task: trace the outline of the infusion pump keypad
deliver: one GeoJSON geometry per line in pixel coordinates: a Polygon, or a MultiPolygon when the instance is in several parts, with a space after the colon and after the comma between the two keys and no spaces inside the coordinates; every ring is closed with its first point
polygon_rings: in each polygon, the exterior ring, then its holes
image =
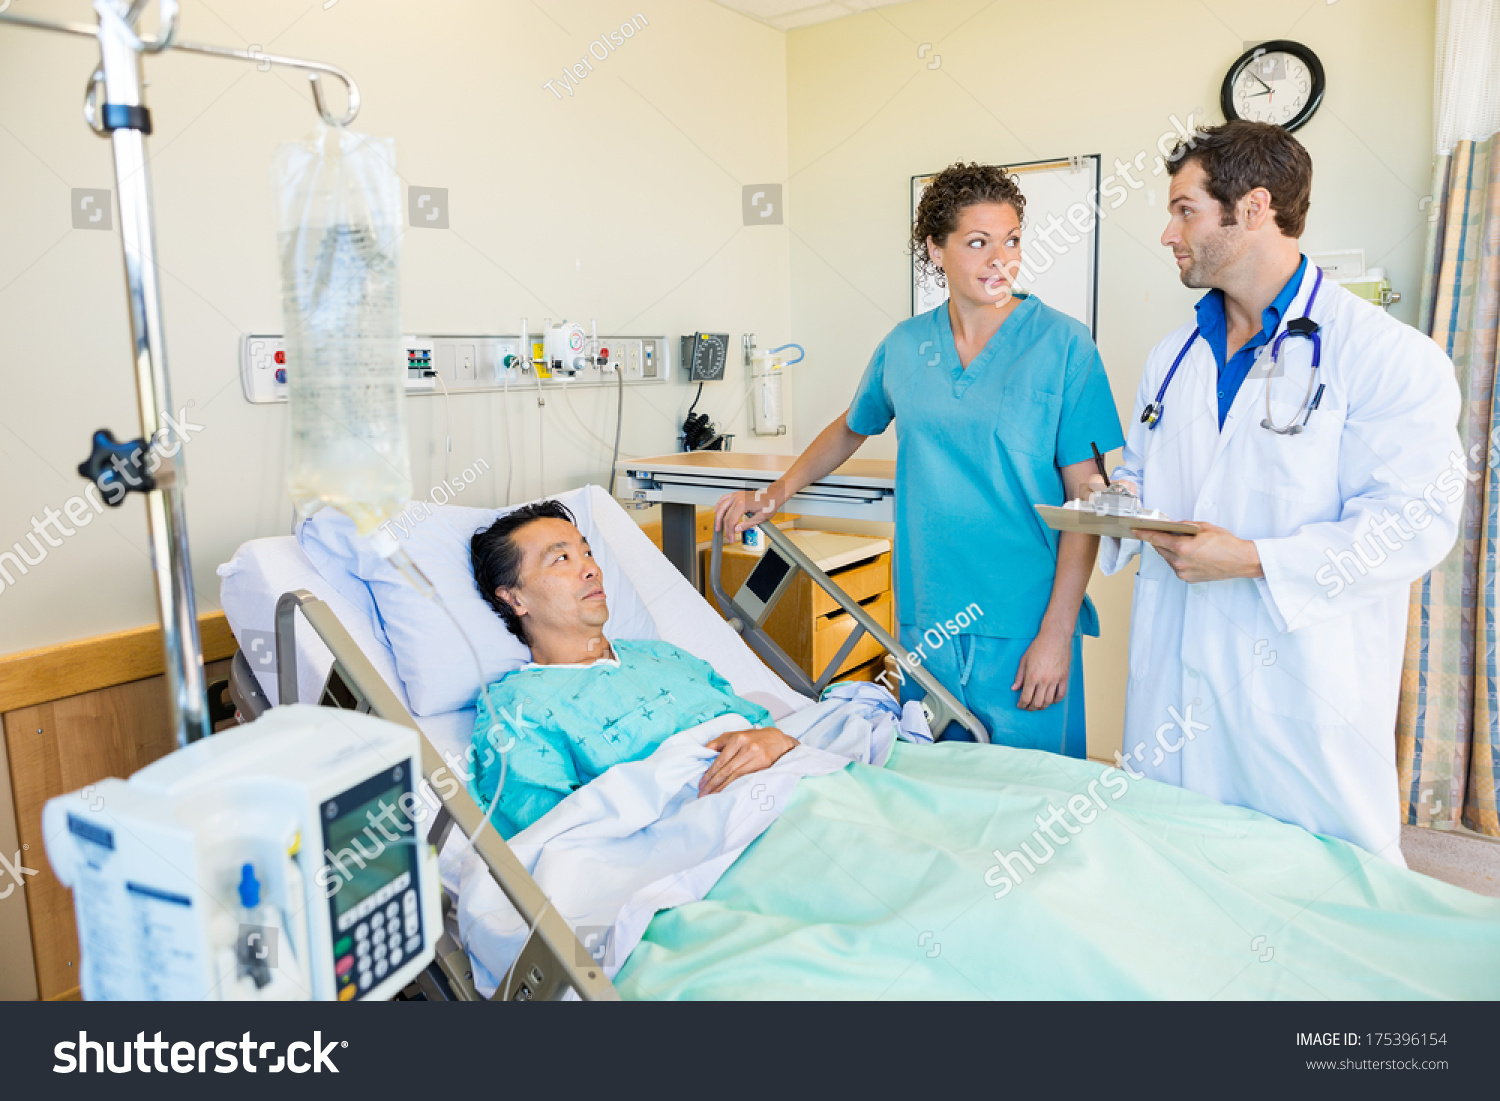
{"type": "Polygon", "coordinates": [[[423,943],[418,896],[408,870],[338,918],[337,938],[334,948],[339,1000],[350,1000],[364,995],[404,961],[420,952],[423,943]]]}

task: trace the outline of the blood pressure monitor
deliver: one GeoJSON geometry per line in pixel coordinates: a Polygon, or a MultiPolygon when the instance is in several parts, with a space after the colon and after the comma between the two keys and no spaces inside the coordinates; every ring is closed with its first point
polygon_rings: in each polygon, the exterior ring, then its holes
{"type": "Polygon", "coordinates": [[[681,354],[683,363],[688,369],[690,382],[718,381],[723,379],[727,360],[729,336],[726,332],[721,334],[701,332],[681,337],[681,354]]]}

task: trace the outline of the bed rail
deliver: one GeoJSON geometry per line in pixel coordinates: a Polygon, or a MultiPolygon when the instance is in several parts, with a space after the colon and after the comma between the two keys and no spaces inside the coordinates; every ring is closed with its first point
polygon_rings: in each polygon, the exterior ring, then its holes
{"type": "MultiPolygon", "coordinates": [[[[295,630],[297,610],[335,656],[319,705],[364,711],[411,728],[421,736],[423,776],[444,804],[428,836],[438,846],[454,825],[468,837],[478,830],[485,815],[460,781],[457,792],[445,797],[441,793],[456,776],[327,604],[305,589],[282,594],[276,606],[275,641],[280,703],[296,703],[298,694],[295,630]]],[[[533,932],[522,948],[510,982],[512,1000],[560,1000],[571,987],[583,1000],[618,1000],[618,993],[562,916],[550,907],[547,897],[492,825],[486,822],[473,847],[504,893],[533,932]]],[[[438,962],[459,1000],[476,999],[466,956],[456,945],[439,943],[438,962]]]]}
{"type": "Polygon", "coordinates": [[[860,639],[866,633],[896,659],[903,675],[912,677],[927,693],[922,702],[934,737],[956,721],[980,742],[989,742],[988,730],[927,670],[911,659],[909,652],[874,620],[867,611],[845,592],[769,519],[758,525],[768,544],[761,562],[733,597],[724,591],[721,580],[723,534],[717,527],[713,533],[709,584],[713,597],[732,628],[739,632],[751,649],[785,682],[799,692],[818,699],[860,639]],[[855,627],[826,667],[814,678],[809,677],[761,627],[799,569],[803,572],[855,620],[855,627]]]}

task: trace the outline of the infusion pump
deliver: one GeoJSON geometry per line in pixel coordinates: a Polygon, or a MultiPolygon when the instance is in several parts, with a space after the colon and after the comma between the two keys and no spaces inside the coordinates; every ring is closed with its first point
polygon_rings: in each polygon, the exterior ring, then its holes
{"type": "Polygon", "coordinates": [[[425,836],[436,807],[422,799],[419,734],[406,727],[354,711],[295,705],[273,708],[257,721],[192,743],[123,780],[111,779],[46,803],[42,822],[47,855],[59,879],[72,890],[78,927],[82,996],[89,1000],[383,999],[395,995],[432,960],[441,922],[437,859],[425,836]]]}

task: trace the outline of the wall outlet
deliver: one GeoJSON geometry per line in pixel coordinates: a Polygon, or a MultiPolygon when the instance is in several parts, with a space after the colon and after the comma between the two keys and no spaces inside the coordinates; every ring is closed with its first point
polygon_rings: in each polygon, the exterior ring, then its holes
{"type": "Polygon", "coordinates": [[[471,340],[435,339],[433,343],[434,355],[433,365],[439,375],[446,383],[461,386],[478,382],[478,343],[471,340]]]}
{"type": "MultiPolygon", "coordinates": [[[[545,389],[562,385],[617,386],[613,375],[622,371],[624,383],[660,383],[668,380],[670,367],[666,337],[627,337],[600,335],[599,344],[608,350],[605,364],[586,363],[576,376],[555,376],[545,364],[528,363],[517,336],[485,335],[439,336],[407,333],[401,339],[398,370],[405,368],[407,393],[439,393],[438,377],[453,395],[498,390],[514,385],[535,385],[539,377],[545,389]]],[[[239,363],[242,391],[247,401],[258,404],[284,402],[288,396],[287,376],[296,366],[286,362],[283,337],[276,334],[253,334],[240,338],[239,363]]],[[[532,356],[539,359],[543,353],[542,339],[533,341],[532,356]]]]}
{"type": "Polygon", "coordinates": [[[670,365],[667,350],[667,345],[665,339],[646,338],[641,341],[642,347],[642,356],[641,379],[646,380],[658,380],[667,378],[670,365]]]}
{"type": "Polygon", "coordinates": [[[250,335],[242,337],[240,355],[240,372],[243,394],[248,401],[255,403],[285,401],[287,394],[287,378],[283,340],[280,336],[266,335],[250,335]]]}

